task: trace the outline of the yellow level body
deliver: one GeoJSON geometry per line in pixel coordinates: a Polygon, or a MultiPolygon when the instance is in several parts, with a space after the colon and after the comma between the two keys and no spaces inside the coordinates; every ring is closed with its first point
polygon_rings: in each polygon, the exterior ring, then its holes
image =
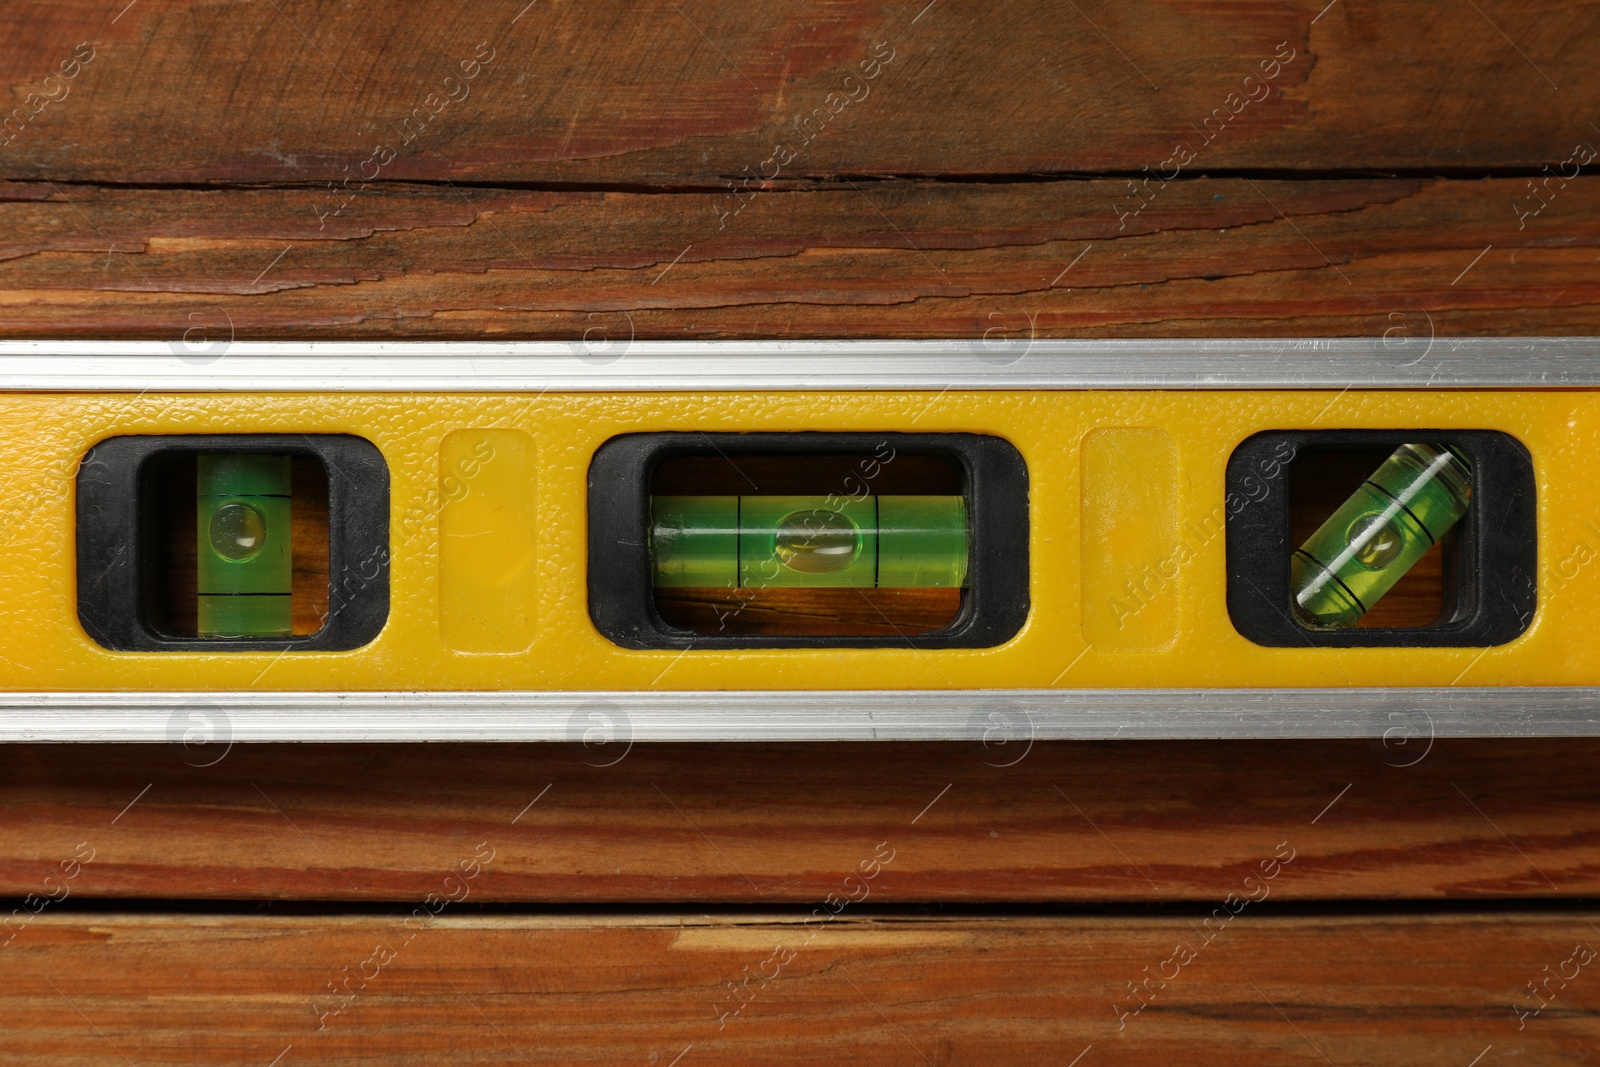
{"type": "Polygon", "coordinates": [[[5,691],[820,690],[1259,687],[1600,686],[1600,392],[1584,390],[1059,390],[886,392],[390,393],[11,393],[0,397],[0,685],[5,691]],[[590,618],[586,587],[588,471],[594,451],[616,435],[650,431],[975,433],[1005,438],[1021,453],[1028,470],[1030,613],[1016,636],[993,648],[626,649],[603,637],[590,618]],[[83,631],[76,608],[74,483],[79,461],[93,444],[120,434],[354,434],[381,449],[390,471],[390,604],[387,623],[372,642],[348,651],[108,651],[83,631]],[[1497,648],[1264,648],[1237,633],[1226,607],[1225,468],[1236,446],[1255,433],[1275,430],[1501,430],[1528,448],[1536,478],[1538,607],[1524,634],[1497,648]]]}

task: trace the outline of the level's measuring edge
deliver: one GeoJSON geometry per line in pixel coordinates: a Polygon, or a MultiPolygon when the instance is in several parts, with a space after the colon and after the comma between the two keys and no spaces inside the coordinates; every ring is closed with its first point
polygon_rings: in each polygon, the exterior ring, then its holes
{"type": "Polygon", "coordinates": [[[0,341],[0,391],[279,391],[283,392],[706,391],[1041,389],[1582,388],[1600,386],[1600,338],[1436,338],[1394,332],[1379,338],[1042,340],[1032,339],[775,341],[633,341],[607,337],[575,342],[315,342],[187,340],[163,341],[0,341]]]}
{"type": "Polygon", "coordinates": [[[998,753],[1043,740],[1376,738],[1388,748],[1423,745],[1437,737],[1600,736],[1600,687],[1449,688],[1100,690],[547,692],[24,693],[0,696],[0,741],[256,742],[567,741],[598,748],[635,742],[764,741],[966,740],[998,753]]]}

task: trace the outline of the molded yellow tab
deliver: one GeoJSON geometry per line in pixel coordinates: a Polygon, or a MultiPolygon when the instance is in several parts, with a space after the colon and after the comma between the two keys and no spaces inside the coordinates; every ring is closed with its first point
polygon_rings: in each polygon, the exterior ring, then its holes
{"type": "Polygon", "coordinates": [[[1155,651],[1169,646],[1178,636],[1178,563],[1173,551],[1177,543],[1178,466],[1175,443],[1169,434],[1159,429],[1111,428],[1092,431],[1084,437],[1082,449],[1082,486],[1081,619],[1086,641],[1106,650],[1155,651]]]}
{"type": "Polygon", "coordinates": [[[532,441],[526,433],[511,429],[457,430],[444,438],[440,453],[440,568],[439,613],[442,643],[452,650],[477,653],[524,653],[535,637],[535,478],[532,441]]]}

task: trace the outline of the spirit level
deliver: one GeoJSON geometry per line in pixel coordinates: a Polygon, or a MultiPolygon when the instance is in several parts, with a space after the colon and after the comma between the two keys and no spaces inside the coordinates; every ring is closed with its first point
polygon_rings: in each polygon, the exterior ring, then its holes
{"type": "Polygon", "coordinates": [[[576,739],[601,720],[629,739],[1192,737],[1590,734],[1600,732],[1600,533],[1584,502],[1600,474],[1600,344],[1590,338],[1387,343],[1379,341],[637,343],[616,352],[565,344],[238,343],[212,353],[141,341],[0,343],[0,584],[10,624],[0,631],[0,738],[164,740],[189,711],[221,719],[234,739],[576,739]]]}

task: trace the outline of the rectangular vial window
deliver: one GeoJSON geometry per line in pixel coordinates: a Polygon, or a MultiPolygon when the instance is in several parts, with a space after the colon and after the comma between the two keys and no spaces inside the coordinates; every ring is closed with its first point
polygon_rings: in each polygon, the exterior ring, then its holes
{"type": "Polygon", "coordinates": [[[590,614],[600,631],[618,644],[632,648],[990,647],[1013,637],[1027,616],[1029,603],[1027,469],[1015,447],[999,438],[973,434],[748,433],[744,434],[676,432],[622,435],[600,447],[590,467],[589,582],[590,614]]]}
{"type": "Polygon", "coordinates": [[[355,436],[308,434],[123,435],[102,440],[85,454],[77,472],[76,537],[78,616],[86,635],[104,647],[120,651],[235,650],[329,651],[356,648],[373,639],[383,627],[389,608],[389,486],[387,465],[376,446],[355,436]]]}
{"type": "Polygon", "coordinates": [[[1258,644],[1281,647],[1488,647],[1506,643],[1528,630],[1537,606],[1537,499],[1531,456],[1522,444],[1502,431],[1414,429],[1261,432],[1240,443],[1228,461],[1223,509],[1226,513],[1227,605],[1237,631],[1258,644]]]}

